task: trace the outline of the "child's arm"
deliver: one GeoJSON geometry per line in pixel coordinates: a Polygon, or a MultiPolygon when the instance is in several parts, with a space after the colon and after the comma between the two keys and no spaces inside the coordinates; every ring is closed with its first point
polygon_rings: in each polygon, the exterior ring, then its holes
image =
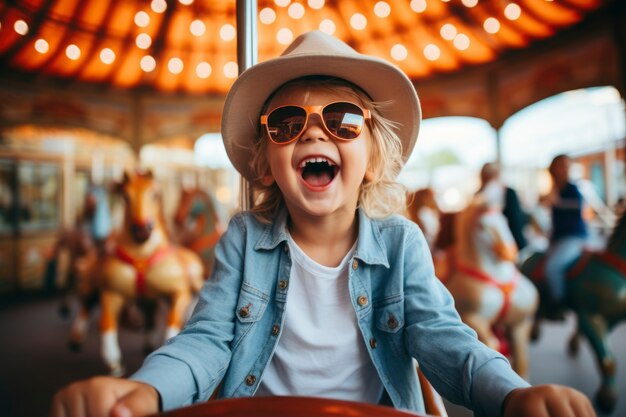
{"type": "Polygon", "coordinates": [[[129,416],[140,417],[159,412],[159,396],[157,392],[152,386],[139,382],[110,377],[96,377],[90,379],[71,384],[57,393],[54,397],[50,413],[51,417],[125,417],[129,416]]]}
{"type": "Polygon", "coordinates": [[[568,387],[556,385],[539,385],[533,387],[516,389],[510,392],[507,396],[503,405],[503,417],[547,417],[551,416],[574,417],[595,417],[596,413],[587,397],[579,391],[568,387]]]}

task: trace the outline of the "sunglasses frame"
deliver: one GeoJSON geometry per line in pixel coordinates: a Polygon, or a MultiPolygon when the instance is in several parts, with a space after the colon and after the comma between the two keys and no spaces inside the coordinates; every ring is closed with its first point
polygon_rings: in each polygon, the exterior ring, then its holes
{"type": "Polygon", "coordinates": [[[334,104],[348,104],[353,105],[362,110],[364,121],[371,120],[371,111],[368,109],[364,109],[360,106],[358,104],[347,101],[336,101],[322,105],[316,105],[312,106],[308,105],[283,105],[274,108],[265,114],[260,116],[260,122],[265,128],[268,138],[274,143],[280,145],[287,145],[299,139],[305,131],[310,115],[315,114],[319,115],[321,120],[324,131],[336,140],[347,141],[351,141],[359,137],[363,130],[354,138],[342,138],[332,133],[326,125],[323,114],[323,110],[327,107],[334,104]],[[306,116],[304,122],[304,128],[293,138],[284,142],[278,142],[273,139],[269,129],[268,120],[269,116],[276,110],[287,107],[294,107],[305,110],[306,116]]]}

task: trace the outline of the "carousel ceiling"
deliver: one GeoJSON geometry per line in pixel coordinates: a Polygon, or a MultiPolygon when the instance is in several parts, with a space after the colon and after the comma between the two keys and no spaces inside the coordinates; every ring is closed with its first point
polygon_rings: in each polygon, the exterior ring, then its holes
{"type": "MultiPolygon", "coordinates": [[[[193,94],[223,94],[237,76],[236,2],[223,0],[2,0],[0,4],[0,71],[35,77],[76,81],[125,89],[193,94]]],[[[608,2],[600,0],[375,0],[259,0],[257,4],[258,60],[262,61],[278,55],[293,38],[304,31],[316,29],[335,34],[361,52],[381,57],[398,64],[414,81],[493,61],[509,51],[528,47],[581,21],[608,2]]]]}

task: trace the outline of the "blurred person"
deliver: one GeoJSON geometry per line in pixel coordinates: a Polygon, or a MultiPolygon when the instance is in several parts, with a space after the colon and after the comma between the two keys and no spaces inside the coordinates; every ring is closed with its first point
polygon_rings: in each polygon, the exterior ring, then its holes
{"type": "Polygon", "coordinates": [[[569,180],[569,174],[571,160],[566,154],[561,154],[554,157],[549,167],[549,172],[553,181],[553,187],[548,199],[551,209],[551,227],[550,244],[546,256],[545,269],[548,287],[553,303],[560,304],[565,296],[565,273],[568,266],[580,255],[584,248],[588,237],[588,228],[583,216],[583,197],[577,186],[569,180]]]}
{"type": "Polygon", "coordinates": [[[528,214],[522,209],[517,193],[514,189],[505,185],[501,179],[501,173],[499,165],[493,162],[489,162],[484,164],[480,172],[480,176],[481,184],[477,194],[481,194],[485,199],[487,203],[501,207],[519,250],[527,246],[527,241],[524,232],[524,228],[528,224],[529,218],[528,214]]]}

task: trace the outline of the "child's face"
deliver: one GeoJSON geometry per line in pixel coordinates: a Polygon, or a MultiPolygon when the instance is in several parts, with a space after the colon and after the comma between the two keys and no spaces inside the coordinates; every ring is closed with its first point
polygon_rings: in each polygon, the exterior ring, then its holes
{"type": "MultiPolygon", "coordinates": [[[[357,205],[359,192],[368,164],[371,141],[369,128],[366,126],[358,137],[349,141],[333,139],[324,128],[321,118],[318,114],[311,114],[300,138],[288,144],[279,145],[269,141],[267,149],[267,156],[272,177],[281,190],[288,209],[291,215],[324,216],[343,213],[353,216],[357,205]]],[[[296,85],[283,88],[273,98],[268,106],[269,110],[285,105],[324,105],[339,101],[346,101],[360,105],[353,96],[346,92],[325,87],[296,85]]],[[[269,140],[266,136],[263,140],[269,140]]]]}

